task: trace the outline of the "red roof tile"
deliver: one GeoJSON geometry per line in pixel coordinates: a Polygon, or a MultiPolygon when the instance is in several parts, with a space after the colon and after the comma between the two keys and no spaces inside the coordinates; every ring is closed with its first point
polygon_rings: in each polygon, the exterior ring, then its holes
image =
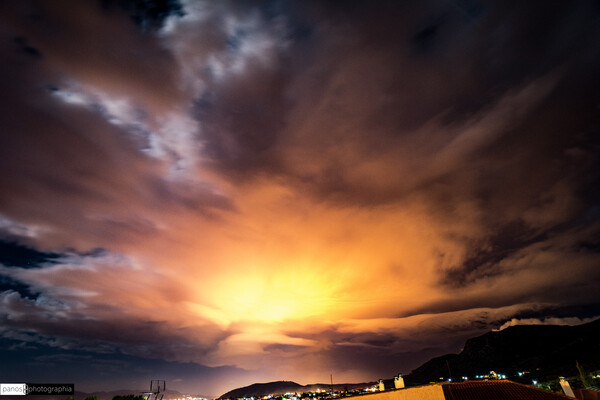
{"type": "Polygon", "coordinates": [[[573,400],[573,398],[564,395],[546,391],[541,389],[506,380],[495,380],[491,381],[469,381],[458,383],[448,383],[443,385],[443,391],[446,400],[568,400],[573,400]]]}
{"type": "Polygon", "coordinates": [[[591,389],[579,389],[574,391],[575,396],[580,400],[600,400],[600,391],[591,389]]]}

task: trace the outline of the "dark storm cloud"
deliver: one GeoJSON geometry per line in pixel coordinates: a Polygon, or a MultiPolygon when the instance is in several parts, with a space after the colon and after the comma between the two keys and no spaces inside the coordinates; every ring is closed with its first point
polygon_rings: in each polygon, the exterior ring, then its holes
{"type": "MultiPolygon", "coordinates": [[[[455,211],[468,206],[468,213],[480,213],[479,222],[486,234],[455,239],[467,244],[468,254],[461,264],[440,273],[441,284],[456,287],[513,275],[540,265],[533,258],[528,266],[516,261],[526,253],[567,258],[575,252],[580,256],[571,260],[574,269],[586,271],[592,282],[599,281],[593,267],[594,251],[579,251],[586,235],[597,236],[598,221],[588,217],[599,201],[597,92],[600,84],[596,71],[600,56],[596,44],[600,33],[594,22],[599,10],[592,2],[533,4],[484,4],[478,13],[467,16],[447,1],[409,9],[389,4],[377,9],[358,6],[330,10],[328,23],[344,27],[345,37],[323,42],[328,54],[339,55],[344,45],[355,50],[330,61],[329,67],[311,94],[326,99],[320,108],[311,108],[314,127],[294,143],[306,148],[294,161],[306,165],[281,173],[334,202],[369,205],[400,202],[407,196],[424,196],[433,214],[450,224],[460,216],[455,211]],[[384,156],[380,168],[364,169],[357,179],[352,172],[384,156]],[[384,86],[389,94],[383,102],[372,96],[384,86]],[[379,180],[381,172],[391,176],[376,186],[369,179],[379,180]],[[350,27],[343,24],[349,21],[357,22],[350,27]]],[[[593,284],[580,292],[578,278],[564,280],[564,285],[551,294],[543,287],[533,292],[485,294],[485,299],[464,297],[453,307],[448,299],[439,304],[445,311],[483,304],[502,307],[515,301],[593,301],[593,284]]],[[[290,143],[289,139],[278,138],[278,143],[290,143]]]]}
{"type": "MultiPolygon", "coordinates": [[[[0,240],[0,266],[31,268],[40,268],[45,263],[51,263],[59,257],[59,254],[41,252],[29,247],[21,245],[17,243],[0,240]]],[[[19,281],[6,276],[0,272],[0,293],[9,290],[14,291],[24,296],[32,296],[36,297],[40,293],[34,291],[28,286],[19,281]]]]}
{"type": "Polygon", "coordinates": [[[543,237],[533,237],[525,242],[501,243],[492,241],[485,243],[486,249],[453,268],[443,272],[439,277],[439,285],[461,295],[441,301],[432,302],[411,310],[406,310],[400,316],[418,315],[424,313],[443,313],[479,307],[483,304],[492,307],[502,307],[510,304],[523,303],[540,304],[538,309],[522,311],[527,315],[532,312],[538,317],[543,316],[562,315],[577,306],[587,309],[573,314],[586,317],[597,315],[600,310],[595,288],[600,279],[600,275],[595,267],[597,254],[593,249],[582,247],[582,243],[586,243],[598,236],[598,225],[594,224],[583,228],[565,229],[561,227],[549,230],[543,237]],[[485,285],[494,285],[497,289],[484,295],[476,289],[468,295],[470,289],[485,287],[485,285]],[[539,285],[532,285],[534,281],[539,285]]]}
{"type": "Polygon", "coordinates": [[[69,78],[77,80],[87,80],[96,84],[101,84],[123,93],[128,90],[147,101],[157,101],[152,94],[156,85],[169,97],[176,95],[176,77],[172,76],[173,66],[169,54],[160,49],[153,37],[136,34],[137,29],[127,18],[124,13],[109,10],[101,11],[99,2],[90,1],[82,2],[73,2],[61,7],[53,7],[42,1],[7,1],[0,5],[4,23],[2,33],[14,37],[24,37],[18,42],[34,47],[37,51],[48,55],[44,59],[46,68],[69,78]]]}
{"type": "MultiPolygon", "coordinates": [[[[404,2],[183,2],[180,9],[175,2],[71,2],[68,7],[40,1],[0,3],[0,89],[3,95],[0,117],[0,244],[9,248],[0,268],[0,336],[33,346],[51,347],[68,353],[43,352],[34,358],[41,364],[85,363],[90,355],[70,353],[77,347],[93,354],[140,357],[264,369],[263,380],[299,371],[306,379],[341,364],[345,379],[377,378],[409,369],[426,357],[457,349],[465,339],[492,328],[525,320],[571,322],[598,315],[598,249],[600,245],[598,107],[600,48],[599,10],[596,2],[484,2],[468,1],[404,2]]],[[[139,360],[111,365],[115,372],[143,362],[139,360]]]]}
{"type": "Polygon", "coordinates": [[[231,367],[210,368],[194,363],[169,362],[152,357],[144,358],[121,354],[89,352],[81,349],[64,350],[44,344],[24,345],[22,341],[4,338],[0,339],[2,358],[5,362],[0,365],[0,373],[6,380],[18,380],[25,376],[35,376],[41,381],[60,381],[66,379],[72,382],[77,382],[76,386],[79,391],[115,390],[117,388],[139,390],[147,390],[149,380],[157,376],[163,377],[171,384],[175,383],[178,390],[196,393],[198,384],[203,388],[199,394],[211,397],[220,395],[218,385],[223,375],[234,376],[238,379],[243,378],[248,372],[231,367]]]}
{"type": "MultiPolygon", "coordinates": [[[[499,225],[519,223],[512,216],[495,215],[510,203],[525,208],[545,201],[536,197],[560,179],[572,180],[574,188],[591,187],[598,177],[584,174],[598,155],[592,149],[589,160],[578,166],[564,150],[590,145],[595,132],[581,132],[596,121],[592,94],[599,83],[593,68],[599,60],[595,44],[599,33],[594,23],[597,7],[589,1],[572,4],[551,1],[540,8],[534,3],[506,5],[446,1],[421,3],[418,7],[384,1],[376,9],[358,1],[341,8],[330,4],[313,4],[300,16],[285,19],[288,34],[297,25],[311,26],[311,48],[303,41],[292,41],[277,50],[269,65],[251,64],[245,73],[213,84],[197,102],[196,115],[204,124],[208,152],[221,172],[244,177],[265,173],[283,177],[336,202],[370,204],[395,202],[416,191],[439,197],[440,202],[432,207],[452,208],[467,201],[479,201],[499,225]],[[467,140],[481,140],[481,145],[468,149],[435,171],[430,165],[446,150],[450,150],[463,131],[499,107],[509,107],[489,123],[503,126],[481,126],[482,132],[467,140]],[[366,170],[358,180],[352,172],[382,155],[391,159],[386,169],[366,170]],[[368,177],[383,172],[403,177],[374,187],[368,177]],[[314,122],[300,133],[291,133],[309,118],[314,122]],[[290,159],[288,149],[301,145],[298,155],[290,159]],[[500,131],[487,141],[484,136],[490,128],[500,131]],[[433,120],[435,133],[422,128],[433,120]],[[556,163],[569,166],[570,174],[566,175],[556,163]],[[301,103],[304,110],[293,107],[301,103]]],[[[273,15],[262,15],[265,22],[273,15]]]]}
{"type": "Polygon", "coordinates": [[[0,292],[13,291],[18,293],[24,297],[34,297],[32,298],[38,297],[40,293],[32,290],[29,286],[22,283],[18,281],[2,275],[0,275],[0,292]]]}
{"type": "Polygon", "coordinates": [[[463,237],[449,229],[449,236],[467,247],[464,261],[439,272],[439,284],[458,290],[521,275],[527,282],[510,290],[446,299],[414,312],[446,312],[484,305],[498,308],[519,302],[594,304],[593,286],[600,278],[594,269],[595,241],[600,225],[592,215],[600,200],[599,185],[597,92],[600,88],[597,16],[598,8],[593,2],[561,3],[501,3],[429,2],[415,7],[384,2],[376,8],[357,2],[342,8],[331,5],[316,5],[302,17],[311,24],[314,45],[309,51],[300,41],[279,50],[277,59],[267,66],[255,65],[243,76],[214,84],[213,91],[197,102],[197,117],[204,122],[212,156],[221,172],[246,178],[271,174],[290,180],[319,197],[338,204],[378,205],[403,202],[412,195],[426,200],[432,213],[450,225],[461,218],[460,211],[477,217],[478,229],[463,237]],[[558,268],[548,272],[555,280],[532,291],[524,288],[531,283],[524,272],[550,268],[544,257],[569,260],[572,268],[588,276],[591,284],[582,286],[579,277],[561,278],[568,271],[558,268]],[[529,264],[519,261],[529,255],[529,264]]]}
{"type": "Polygon", "coordinates": [[[196,30],[188,40],[190,45],[197,47],[208,56],[214,56],[225,61],[224,66],[204,65],[201,74],[207,86],[194,102],[194,115],[201,122],[206,143],[205,151],[221,173],[241,179],[248,174],[254,175],[257,171],[277,169],[278,162],[274,153],[278,138],[285,125],[285,119],[290,100],[286,95],[293,71],[292,60],[294,53],[288,46],[301,46],[302,38],[310,28],[306,28],[306,18],[296,5],[279,2],[258,3],[254,2],[224,2],[211,11],[211,19],[202,27],[196,30]],[[239,19],[232,27],[228,26],[232,16],[239,19]],[[226,77],[222,76],[221,68],[234,70],[225,72],[226,77]],[[300,43],[293,43],[296,38],[300,43]]]}
{"type": "Polygon", "coordinates": [[[35,58],[38,58],[42,56],[41,52],[37,49],[28,44],[27,39],[23,37],[19,36],[18,36],[13,39],[13,40],[16,45],[24,52],[35,58]]]}
{"type": "Polygon", "coordinates": [[[273,73],[269,70],[247,72],[239,80],[233,79],[217,88],[219,94],[197,101],[196,115],[203,123],[204,131],[207,135],[207,154],[213,157],[221,171],[235,175],[242,175],[276,167],[276,160],[272,154],[278,135],[284,124],[286,101],[283,97],[282,89],[289,78],[281,73],[273,73]]]}
{"type": "MultiPolygon", "coordinates": [[[[5,190],[0,198],[2,213],[7,217],[34,225],[51,222],[58,236],[52,246],[94,248],[105,238],[116,235],[127,241],[156,233],[156,226],[149,216],[136,212],[116,215],[110,210],[142,203],[148,210],[157,210],[165,206],[194,210],[209,216],[213,208],[220,209],[232,207],[227,199],[204,188],[168,182],[163,175],[164,164],[143,154],[126,126],[110,123],[100,104],[84,107],[61,103],[47,87],[59,87],[66,81],[86,78],[108,80],[137,95],[154,92],[143,100],[151,103],[163,96],[172,96],[169,84],[164,85],[173,75],[165,72],[169,62],[150,41],[129,31],[126,23],[112,23],[106,27],[95,25],[87,26],[75,13],[98,12],[89,4],[79,3],[60,12],[42,3],[25,2],[17,4],[3,3],[4,10],[3,19],[8,22],[0,33],[10,35],[12,31],[26,31],[53,57],[39,61],[31,60],[4,42],[1,81],[5,111],[0,116],[3,132],[0,138],[0,183],[5,190]],[[128,49],[111,61],[114,52],[121,51],[114,44],[116,39],[131,38],[131,45],[150,57],[150,63],[132,55],[128,49]],[[125,31],[112,38],[101,36],[105,30],[108,36],[115,25],[125,31]],[[89,234],[98,242],[78,242],[89,234]],[[42,35],[50,26],[55,27],[49,37],[42,35]],[[82,40],[73,41],[71,37],[84,35],[82,40]],[[63,233],[76,241],[66,239],[61,243],[63,233]],[[44,199],[45,207],[39,207],[39,199],[44,199]],[[76,231],[88,233],[82,235],[70,235],[76,231]],[[59,73],[55,70],[61,66],[66,67],[59,73]],[[95,62],[94,58],[110,61],[95,62]]],[[[33,237],[22,237],[29,244],[33,237]]],[[[99,21],[91,21],[100,24],[105,16],[101,16],[99,21]]]]}
{"type": "Polygon", "coordinates": [[[117,308],[88,305],[84,306],[71,301],[62,301],[39,295],[35,300],[22,297],[19,293],[12,291],[4,291],[0,296],[3,311],[0,316],[3,337],[12,337],[11,329],[35,333],[25,339],[31,343],[42,343],[63,349],[81,349],[103,353],[121,353],[150,358],[159,358],[167,360],[200,360],[220,341],[228,336],[227,332],[210,332],[209,327],[174,329],[165,322],[134,319],[117,308]],[[193,337],[203,335],[204,345],[200,345],[193,337]],[[99,319],[93,316],[105,316],[99,319]]]}
{"type": "Polygon", "coordinates": [[[101,0],[99,4],[108,9],[112,7],[120,7],[129,14],[132,20],[144,30],[159,29],[163,24],[166,18],[173,15],[180,16],[184,15],[183,8],[178,0],[163,0],[157,1],[133,0],[101,0]]]}
{"type": "MultiPolygon", "coordinates": [[[[502,321],[495,326],[499,326],[511,316],[518,315],[533,317],[547,315],[542,313],[537,306],[530,306],[529,313],[515,314],[515,309],[507,308],[474,309],[466,307],[458,311],[446,313],[442,312],[416,315],[415,321],[407,324],[397,323],[390,319],[390,329],[369,332],[368,329],[354,329],[347,325],[332,326],[328,329],[312,333],[293,331],[288,334],[293,337],[302,337],[329,343],[319,354],[319,362],[324,362],[331,369],[340,373],[358,368],[368,372],[369,379],[374,380],[397,373],[409,373],[419,360],[424,360],[440,354],[458,352],[466,340],[477,335],[493,326],[495,321],[502,321]],[[535,309],[541,313],[535,315],[535,309]]],[[[315,355],[307,354],[302,358],[303,362],[314,362],[315,355]]],[[[395,321],[411,319],[404,317],[395,321]]],[[[271,352],[271,348],[265,350],[271,352]]]]}
{"type": "Polygon", "coordinates": [[[12,242],[8,242],[0,240],[0,264],[7,266],[21,266],[29,268],[39,267],[41,263],[50,262],[58,257],[59,255],[55,253],[49,253],[41,252],[31,248],[12,242]]]}

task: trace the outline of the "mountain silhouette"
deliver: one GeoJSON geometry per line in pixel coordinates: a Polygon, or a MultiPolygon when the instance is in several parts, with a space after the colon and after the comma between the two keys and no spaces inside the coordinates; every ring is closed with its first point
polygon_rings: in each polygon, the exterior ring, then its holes
{"type": "Polygon", "coordinates": [[[458,380],[463,376],[473,378],[477,375],[487,374],[491,371],[504,374],[511,378],[518,377],[518,372],[529,372],[522,377],[523,381],[555,379],[559,376],[572,376],[578,374],[576,363],[583,365],[589,372],[600,368],[600,319],[588,323],[575,326],[541,325],[520,325],[509,327],[500,331],[493,331],[467,340],[463,349],[459,354],[449,354],[434,358],[414,370],[404,378],[407,385],[415,385],[433,382],[439,382],[440,378],[458,380]]]}
{"type": "MultiPolygon", "coordinates": [[[[461,352],[457,354],[448,354],[431,359],[403,378],[408,387],[452,378],[455,382],[465,376],[472,379],[477,375],[489,374],[491,370],[505,375],[510,379],[530,384],[532,380],[554,380],[561,376],[568,376],[578,375],[577,362],[588,371],[600,370],[600,319],[585,324],[574,326],[552,325],[520,325],[509,327],[500,331],[492,331],[467,340],[461,352]],[[517,372],[526,372],[520,378],[517,372]]],[[[259,383],[232,390],[222,395],[219,399],[251,397],[259,397],[271,394],[275,395],[290,392],[310,392],[319,389],[328,390],[332,387],[328,384],[301,385],[290,381],[277,381],[268,383],[259,383]]],[[[335,391],[361,389],[376,382],[349,384],[337,384],[333,386],[335,391]]]]}
{"type": "MultiPolygon", "coordinates": [[[[220,396],[219,399],[228,399],[248,397],[260,397],[272,394],[275,395],[291,392],[312,392],[318,389],[329,391],[332,387],[330,384],[319,383],[306,385],[301,385],[295,382],[289,381],[274,381],[276,382],[262,383],[256,383],[248,386],[235,389],[228,392],[220,396]]],[[[334,384],[332,388],[336,391],[360,389],[364,388],[366,386],[375,384],[375,382],[369,382],[371,383],[334,384]]]]}

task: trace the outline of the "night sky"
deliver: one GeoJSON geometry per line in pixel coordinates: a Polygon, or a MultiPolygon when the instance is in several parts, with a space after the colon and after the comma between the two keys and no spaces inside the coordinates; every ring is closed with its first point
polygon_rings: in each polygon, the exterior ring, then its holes
{"type": "Polygon", "coordinates": [[[291,380],[301,383],[369,381],[408,372],[433,356],[459,351],[466,338],[517,324],[579,324],[600,317],[600,3],[596,1],[490,1],[468,0],[410,1],[164,1],[88,0],[56,1],[4,0],[0,4],[0,376],[2,382],[75,383],[77,390],[145,389],[150,379],[166,379],[170,389],[213,395],[256,382],[291,380]]]}

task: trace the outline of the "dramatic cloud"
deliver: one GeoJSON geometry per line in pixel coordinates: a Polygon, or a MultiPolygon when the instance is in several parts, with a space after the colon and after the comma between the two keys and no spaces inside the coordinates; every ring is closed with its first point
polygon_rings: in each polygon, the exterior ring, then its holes
{"type": "Polygon", "coordinates": [[[175,2],[77,1],[64,5],[32,0],[0,3],[0,88],[3,95],[0,116],[0,331],[5,356],[19,366],[1,374],[17,381],[27,373],[54,380],[41,366],[48,365],[87,389],[104,388],[107,379],[138,386],[162,373],[184,390],[216,395],[237,386],[268,380],[326,381],[332,372],[337,381],[367,381],[406,372],[433,356],[459,350],[467,337],[521,323],[581,323],[599,316],[600,196],[598,92],[600,88],[598,6],[593,1],[539,3],[456,1],[394,2],[301,2],[189,1],[175,2]],[[119,377],[131,370],[130,380],[119,377]]]}
{"type": "Polygon", "coordinates": [[[587,318],[581,319],[576,317],[558,318],[552,317],[547,318],[543,319],[530,318],[526,319],[518,319],[514,318],[504,324],[498,328],[498,331],[505,329],[511,326],[522,325],[578,325],[590,322],[594,320],[594,318],[587,318]]]}

